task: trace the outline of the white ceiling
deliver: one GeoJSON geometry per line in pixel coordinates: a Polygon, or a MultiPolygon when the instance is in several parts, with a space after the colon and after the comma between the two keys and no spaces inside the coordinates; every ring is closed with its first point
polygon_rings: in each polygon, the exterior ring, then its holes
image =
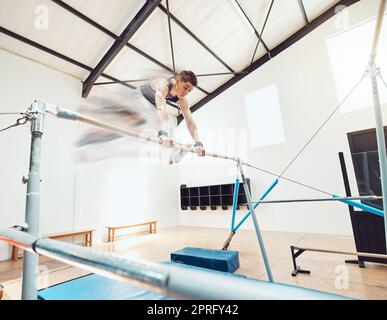
{"type": "MultiPolygon", "coordinates": [[[[110,36],[97,29],[50,0],[0,0],[0,26],[80,62],[85,65],[94,68],[115,41],[110,36]],[[48,29],[35,28],[40,6],[44,6],[48,13],[48,29]]],[[[170,11],[180,21],[226,64],[236,72],[240,71],[249,66],[258,39],[256,35],[250,31],[230,0],[169,0],[170,11]]],[[[143,0],[65,0],[64,2],[104,27],[118,36],[126,27],[146,1],[143,0]]],[[[230,70],[172,20],[171,25],[176,71],[191,70],[198,74],[230,72],[230,70]]],[[[169,36],[167,15],[158,7],[133,36],[129,43],[172,69],[172,59],[169,36]]],[[[306,25],[297,0],[275,0],[262,37],[270,50],[306,25]]],[[[109,75],[121,80],[146,79],[171,75],[171,73],[128,47],[124,48],[104,72],[109,75]]],[[[75,76],[83,81],[90,75],[88,71],[0,33],[0,48],[4,49],[75,76]]],[[[238,0],[241,6],[258,32],[260,33],[272,0],[238,0]]],[[[317,17],[339,0],[303,0],[309,21],[317,17]]],[[[199,77],[199,86],[207,92],[211,92],[233,77],[233,74],[199,77]]],[[[193,105],[207,95],[196,88],[188,99],[193,105]]],[[[121,85],[105,85],[106,89],[122,93],[128,89],[121,85]]],[[[253,59],[255,60],[266,54],[265,47],[261,43],[253,59]]],[[[102,77],[96,82],[109,81],[102,77]]],[[[143,82],[133,82],[132,85],[137,86],[143,82]]],[[[166,8],[166,1],[162,0],[162,5],[166,8]]]]}

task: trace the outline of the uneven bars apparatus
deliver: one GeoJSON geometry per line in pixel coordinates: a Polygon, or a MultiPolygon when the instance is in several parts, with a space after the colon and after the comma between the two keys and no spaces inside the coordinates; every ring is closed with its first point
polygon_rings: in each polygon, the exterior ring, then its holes
{"type": "MultiPolygon", "coordinates": [[[[34,236],[38,236],[39,206],[40,179],[39,168],[40,161],[41,139],[43,132],[44,117],[46,112],[54,115],[59,118],[78,121],[92,125],[126,136],[137,138],[159,144],[159,139],[154,137],[141,135],[124,129],[118,128],[109,124],[99,121],[59,107],[47,106],[43,101],[35,101],[28,112],[31,116],[31,132],[32,136],[31,147],[30,170],[27,182],[27,192],[26,221],[28,228],[28,232],[34,236]]],[[[27,249],[23,270],[23,280],[22,299],[36,299],[37,295],[37,291],[35,285],[38,263],[38,256],[27,249]]],[[[249,207],[253,214],[253,220],[269,280],[273,281],[270,264],[268,258],[263,241],[262,235],[254,211],[255,206],[252,205],[250,191],[245,188],[245,193],[250,195],[249,207]]],[[[243,164],[240,159],[213,153],[207,153],[208,156],[236,161],[241,172],[244,186],[247,186],[246,179],[243,172],[242,166],[243,164]]],[[[173,148],[181,148],[196,154],[196,149],[180,145],[174,145],[173,148]]],[[[270,189],[259,199],[263,200],[264,198],[278,182],[277,179],[270,189]]],[[[58,260],[58,255],[54,257],[58,260]]],[[[44,253],[42,250],[38,253],[44,253]]],[[[49,256],[53,256],[50,252],[49,256]]],[[[80,265],[78,260],[77,265],[80,265]]]]}
{"type": "MultiPolygon", "coordinates": [[[[138,134],[125,129],[116,127],[92,118],[84,116],[72,111],[48,104],[42,101],[34,101],[26,113],[31,123],[31,140],[30,161],[28,178],[24,179],[27,184],[27,189],[25,219],[26,225],[23,230],[27,231],[30,235],[37,237],[39,233],[40,195],[40,172],[41,150],[41,142],[43,133],[45,114],[48,113],[52,114],[59,118],[76,121],[96,126],[103,129],[125,136],[136,138],[154,143],[160,144],[159,138],[138,134]]],[[[37,300],[36,278],[38,273],[39,259],[38,255],[30,250],[27,250],[23,266],[22,295],[22,300],[37,300]]],[[[262,237],[252,205],[250,192],[248,188],[244,191],[249,195],[250,203],[249,203],[257,235],[269,280],[273,282],[271,269],[266,252],[262,237]]],[[[207,156],[229,160],[236,161],[241,172],[244,182],[246,182],[243,172],[242,166],[243,162],[239,158],[231,157],[214,153],[206,153],[207,156]]],[[[196,153],[195,148],[189,147],[179,144],[175,144],[168,148],[182,149],[192,153],[196,153]]],[[[6,237],[1,238],[6,242],[6,237]]]]}
{"type": "MultiPolygon", "coordinates": [[[[30,166],[27,182],[26,213],[27,232],[38,237],[39,232],[38,227],[39,222],[40,198],[40,163],[41,141],[44,124],[44,117],[46,112],[54,115],[59,118],[77,121],[96,126],[101,128],[121,135],[139,139],[159,144],[159,139],[154,137],[131,132],[131,131],[113,126],[95,119],[84,116],[72,111],[55,106],[49,105],[41,101],[35,101],[31,106],[28,112],[31,122],[31,132],[32,136],[31,143],[30,166]]],[[[235,161],[241,174],[246,196],[248,200],[249,212],[236,229],[247,219],[248,215],[252,216],[257,237],[265,264],[266,271],[270,282],[273,282],[273,278],[270,264],[263,240],[262,234],[254,210],[272,190],[278,182],[277,178],[260,198],[259,202],[253,204],[242,166],[246,164],[238,158],[223,155],[214,153],[207,153],[206,156],[235,161]]],[[[38,256],[30,252],[26,252],[23,268],[22,299],[35,300],[37,296],[37,291],[35,287],[36,274],[38,267],[38,256]]],[[[195,148],[185,146],[177,143],[169,148],[183,149],[192,153],[196,153],[195,148]]],[[[344,198],[339,198],[334,200],[345,202],[344,198]]]]}
{"type": "MultiPolygon", "coordinates": [[[[144,135],[127,130],[128,129],[119,128],[92,118],[87,117],[72,111],[61,108],[57,106],[50,106],[45,110],[49,113],[54,115],[59,118],[77,121],[95,126],[122,135],[158,144],[160,144],[160,140],[153,136],[144,135]]],[[[252,204],[251,195],[247,185],[247,181],[245,177],[242,165],[245,164],[240,158],[232,157],[215,153],[206,153],[206,156],[234,161],[238,164],[238,169],[241,174],[246,196],[248,200],[249,210],[250,210],[261,251],[269,281],[274,282],[269,260],[264,243],[262,235],[254,209],[256,208],[252,204]]],[[[192,153],[196,153],[195,148],[189,147],[180,144],[169,146],[169,148],[181,149],[192,153]]],[[[265,193],[268,194],[271,190],[271,189],[265,193]]]]}
{"type": "MultiPolygon", "coordinates": [[[[27,229],[30,234],[37,236],[39,232],[38,227],[39,223],[40,199],[40,164],[41,138],[43,133],[44,119],[44,115],[46,111],[55,115],[60,118],[75,120],[94,125],[119,134],[157,143],[160,143],[157,138],[132,133],[124,129],[120,129],[105,123],[78,114],[58,107],[51,109],[46,107],[45,103],[36,100],[32,105],[30,111],[33,116],[31,119],[31,147],[29,173],[27,181],[26,212],[26,217],[27,229]]],[[[375,63],[379,38],[386,4],[386,0],[381,0],[377,20],[369,63],[369,71],[373,88],[373,92],[376,126],[382,185],[383,195],[387,194],[387,160],[384,147],[385,145],[381,109],[376,77],[377,73],[377,69],[375,63]]],[[[244,175],[242,167],[245,164],[238,158],[231,157],[208,152],[206,156],[236,161],[242,176],[245,191],[250,211],[249,212],[252,216],[257,235],[265,263],[267,273],[270,281],[273,281],[271,273],[271,269],[262,239],[260,230],[257,221],[254,209],[259,203],[252,205],[251,196],[244,175]]],[[[23,267],[23,280],[22,299],[36,299],[37,295],[37,291],[35,287],[35,282],[38,265],[38,255],[27,251],[23,267]]],[[[181,145],[175,145],[171,147],[181,149],[190,152],[195,153],[195,149],[181,145]]],[[[387,210],[387,198],[383,196],[384,212],[384,217],[387,210]]],[[[387,244],[387,219],[385,219],[386,242],[387,244]]]]}

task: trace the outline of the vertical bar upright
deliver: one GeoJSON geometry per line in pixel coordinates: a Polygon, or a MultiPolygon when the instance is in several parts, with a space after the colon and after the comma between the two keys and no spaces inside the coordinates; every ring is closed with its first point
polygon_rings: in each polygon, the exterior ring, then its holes
{"type": "MultiPolygon", "coordinates": [[[[27,232],[35,236],[39,236],[40,192],[40,170],[41,148],[41,143],[44,123],[45,103],[38,101],[34,101],[29,110],[33,116],[31,123],[31,144],[29,170],[27,185],[25,220],[27,224],[28,228],[27,232]]],[[[28,252],[24,252],[22,284],[22,300],[37,300],[37,289],[36,285],[38,273],[39,261],[39,257],[36,253],[28,252]]]]}
{"type": "Polygon", "coordinates": [[[386,247],[387,247],[387,214],[386,216],[387,208],[387,166],[386,149],[382,116],[381,109],[381,105],[378,88],[377,79],[377,74],[376,59],[378,44],[380,36],[386,4],[386,0],[380,0],[380,6],[378,12],[370,57],[368,66],[372,87],[374,110],[376,126],[376,132],[378,148],[379,162],[381,177],[381,181],[383,200],[384,219],[386,247]]]}
{"type": "Polygon", "coordinates": [[[254,209],[254,207],[252,204],[251,195],[248,186],[247,181],[245,177],[240,159],[238,159],[238,166],[241,176],[245,193],[247,200],[249,209],[253,220],[256,233],[265,265],[268,278],[270,282],[274,282],[271,268],[270,263],[265,247],[262,234],[258,223],[254,209]]]}

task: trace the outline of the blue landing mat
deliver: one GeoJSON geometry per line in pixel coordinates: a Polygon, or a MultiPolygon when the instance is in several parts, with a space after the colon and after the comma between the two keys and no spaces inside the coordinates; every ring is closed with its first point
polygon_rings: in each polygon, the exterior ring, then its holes
{"type": "Polygon", "coordinates": [[[200,267],[204,268],[209,269],[232,273],[239,268],[239,256],[237,251],[219,250],[209,249],[190,247],[185,248],[172,253],[171,254],[171,261],[178,263],[200,267]]]}
{"type": "Polygon", "coordinates": [[[41,300],[165,300],[170,299],[169,297],[124,283],[94,274],[91,274],[62,283],[42,290],[38,292],[38,298],[41,300]]]}
{"type": "MultiPolygon", "coordinates": [[[[131,285],[107,278],[95,274],[92,274],[73,279],[50,287],[39,291],[37,296],[41,300],[170,300],[174,298],[166,296],[131,285]]],[[[183,268],[198,270],[205,270],[205,269],[188,265],[183,265],[168,261],[161,263],[167,265],[174,265],[183,268]]],[[[218,273],[235,277],[245,277],[244,275],[240,275],[210,270],[212,272],[218,273]]]]}

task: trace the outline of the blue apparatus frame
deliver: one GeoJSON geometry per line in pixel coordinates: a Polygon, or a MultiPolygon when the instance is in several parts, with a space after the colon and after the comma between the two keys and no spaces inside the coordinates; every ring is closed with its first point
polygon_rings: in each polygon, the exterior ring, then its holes
{"type": "Polygon", "coordinates": [[[344,198],[337,195],[332,195],[333,198],[337,198],[338,200],[351,206],[359,208],[365,211],[379,216],[384,217],[384,213],[383,211],[378,209],[352,200],[345,199],[344,198]]]}
{"type": "MultiPolygon", "coordinates": [[[[275,179],[274,181],[266,190],[261,196],[258,201],[259,202],[255,202],[254,206],[251,207],[254,209],[256,209],[259,205],[267,196],[274,188],[279,182],[279,179],[275,179]]],[[[236,232],[243,223],[245,222],[252,212],[252,211],[249,206],[249,210],[235,228],[234,224],[233,222],[231,232],[236,232]]],[[[235,221],[236,208],[233,207],[233,221],[235,221]]]]}

